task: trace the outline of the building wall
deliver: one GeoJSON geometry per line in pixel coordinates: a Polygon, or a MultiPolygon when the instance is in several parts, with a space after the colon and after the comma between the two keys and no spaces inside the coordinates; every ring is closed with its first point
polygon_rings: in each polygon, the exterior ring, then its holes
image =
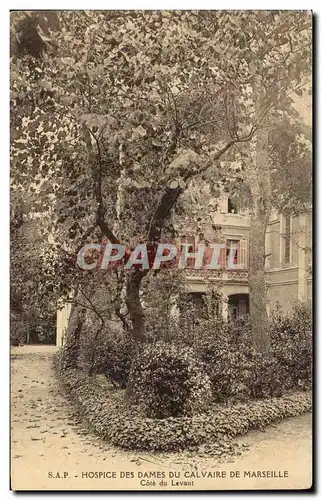
{"type": "Polygon", "coordinates": [[[276,220],[270,224],[268,228],[267,237],[268,241],[267,244],[270,255],[266,261],[268,268],[278,268],[280,264],[280,221],[276,220]]]}
{"type": "Polygon", "coordinates": [[[67,302],[62,308],[57,310],[56,334],[56,345],[60,347],[64,345],[67,329],[71,308],[71,304],[67,302]]]}
{"type": "Polygon", "coordinates": [[[290,282],[274,283],[268,286],[267,287],[267,304],[268,312],[270,312],[278,305],[280,305],[283,311],[287,312],[291,309],[293,305],[298,299],[298,285],[297,281],[288,281],[290,282]]]}
{"type": "Polygon", "coordinates": [[[312,278],[308,278],[307,283],[307,297],[308,301],[312,301],[312,278]]]}

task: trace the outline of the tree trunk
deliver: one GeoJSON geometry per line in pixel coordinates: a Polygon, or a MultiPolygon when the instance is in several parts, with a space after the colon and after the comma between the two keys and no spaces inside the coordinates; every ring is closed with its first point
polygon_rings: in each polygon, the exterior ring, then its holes
{"type": "Polygon", "coordinates": [[[270,347],[270,340],[268,318],[266,304],[265,262],[265,237],[268,219],[269,215],[257,204],[253,207],[251,220],[250,241],[249,274],[249,300],[252,334],[253,344],[256,349],[263,352],[267,352],[270,347]]]}
{"type": "MultiPolygon", "coordinates": [[[[128,276],[126,284],[126,297],[125,301],[127,306],[132,326],[131,328],[134,341],[136,355],[138,355],[142,346],[146,339],[145,334],[145,319],[140,297],[140,286],[144,273],[137,271],[136,273],[128,276]]],[[[130,374],[126,389],[126,400],[131,401],[133,397],[133,380],[130,372],[130,374]]]]}
{"type": "Polygon", "coordinates": [[[268,316],[267,312],[266,301],[265,262],[266,258],[265,243],[267,226],[271,209],[271,201],[272,197],[268,148],[268,126],[267,116],[263,115],[264,93],[264,89],[261,76],[254,67],[253,89],[256,112],[259,120],[259,128],[256,134],[256,144],[254,165],[249,177],[252,201],[250,240],[249,269],[249,299],[253,344],[256,349],[262,352],[267,352],[270,347],[270,340],[268,316]],[[258,117],[262,116],[262,120],[258,117]]]}
{"type": "Polygon", "coordinates": [[[263,352],[269,351],[270,346],[270,340],[268,319],[266,303],[265,262],[265,243],[266,231],[271,208],[271,189],[268,150],[268,132],[266,127],[257,132],[256,145],[256,155],[253,178],[251,179],[252,207],[250,238],[249,277],[249,296],[253,343],[255,348],[263,352]]]}
{"type": "Polygon", "coordinates": [[[145,342],[145,322],[144,313],[141,302],[140,297],[140,287],[142,279],[144,275],[141,271],[136,271],[135,274],[130,275],[127,277],[126,290],[126,297],[125,301],[128,309],[130,318],[132,325],[132,331],[135,344],[135,349],[138,354],[141,345],[145,342]]]}

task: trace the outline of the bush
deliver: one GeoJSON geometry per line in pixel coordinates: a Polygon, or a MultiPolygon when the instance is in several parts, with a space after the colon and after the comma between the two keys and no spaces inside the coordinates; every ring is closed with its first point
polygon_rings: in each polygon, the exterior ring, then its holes
{"type": "MultiPolygon", "coordinates": [[[[202,392],[210,379],[213,398],[216,402],[239,401],[280,396],[284,391],[301,388],[305,389],[310,388],[312,381],[312,314],[309,306],[298,302],[288,315],[283,314],[278,310],[273,311],[270,318],[271,352],[264,354],[253,349],[250,324],[247,317],[240,318],[232,322],[226,323],[217,314],[209,314],[194,321],[194,328],[183,331],[174,339],[178,346],[154,341],[141,355],[143,365],[133,365],[136,372],[133,376],[135,395],[147,415],[163,418],[171,415],[190,414],[194,405],[198,407],[200,400],[209,398],[202,392]],[[202,397],[195,404],[192,396],[201,391],[202,397]],[[193,373],[199,373],[195,377],[196,382],[185,382],[194,378],[193,373]],[[191,383],[196,383],[199,388],[192,389],[191,383]]],[[[82,355],[83,365],[92,363],[93,371],[97,373],[104,373],[113,381],[122,387],[126,387],[134,354],[134,347],[130,338],[120,331],[104,330],[94,339],[95,335],[83,334],[82,355]]],[[[192,323],[189,310],[181,317],[179,326],[192,323]]]]}
{"type": "Polygon", "coordinates": [[[298,302],[292,309],[289,314],[284,315],[277,309],[272,313],[271,320],[271,327],[272,349],[273,355],[278,364],[280,375],[283,379],[285,388],[290,388],[301,387],[306,388],[311,387],[312,381],[312,312],[310,304],[298,302]]]}
{"type": "Polygon", "coordinates": [[[135,407],[124,405],[124,391],[108,387],[102,387],[97,384],[94,377],[90,377],[80,370],[62,370],[60,364],[61,353],[57,354],[55,360],[56,373],[68,396],[77,404],[81,414],[98,434],[112,443],[125,448],[152,451],[171,451],[180,450],[190,447],[196,447],[205,443],[218,443],[223,437],[232,438],[238,435],[246,434],[249,430],[258,428],[262,429],[267,425],[287,417],[294,417],[311,410],[312,405],[310,392],[298,392],[287,394],[282,397],[234,405],[230,407],[209,406],[205,413],[198,415],[155,419],[143,417],[136,411],[135,407]]]}
{"type": "Polygon", "coordinates": [[[14,346],[18,346],[26,343],[27,332],[29,327],[28,323],[26,321],[22,320],[19,314],[14,312],[10,312],[10,345],[14,346]]]}
{"type": "Polygon", "coordinates": [[[241,329],[241,326],[233,323],[221,325],[220,331],[217,327],[217,322],[208,324],[204,321],[203,326],[203,334],[197,338],[194,347],[198,356],[204,364],[212,385],[212,390],[215,401],[224,402],[231,400],[243,401],[254,397],[254,382],[256,377],[254,371],[254,359],[256,355],[251,343],[250,334],[247,329],[241,329]],[[214,323],[215,329],[212,329],[214,323]]]}
{"type": "Polygon", "coordinates": [[[148,417],[163,418],[174,416],[191,415],[198,411],[202,411],[209,402],[211,395],[211,388],[209,379],[202,364],[198,361],[191,348],[158,342],[152,345],[147,345],[134,361],[130,376],[130,395],[132,400],[139,405],[148,417]]]}
{"type": "Polygon", "coordinates": [[[127,384],[134,354],[134,347],[130,337],[124,334],[112,336],[112,339],[110,334],[104,338],[102,334],[99,338],[103,341],[98,341],[95,346],[93,370],[95,372],[104,374],[113,381],[120,385],[120,387],[125,388],[127,384]]]}
{"type": "Polygon", "coordinates": [[[125,332],[108,330],[105,328],[97,333],[83,335],[81,342],[81,351],[79,363],[81,368],[87,367],[88,371],[92,373],[98,373],[106,375],[111,381],[117,384],[122,388],[126,387],[134,354],[134,345],[129,335],[125,332]]]}
{"type": "Polygon", "coordinates": [[[283,391],[294,389],[311,387],[312,379],[312,314],[309,306],[301,303],[295,306],[289,314],[284,315],[279,311],[274,311],[270,318],[271,344],[271,351],[264,354],[253,349],[250,324],[247,318],[241,318],[233,322],[222,324],[216,320],[201,319],[197,328],[202,328],[202,335],[196,335],[193,346],[197,354],[206,367],[207,372],[211,381],[214,398],[220,402],[230,400],[241,401],[281,395],[283,391]]]}

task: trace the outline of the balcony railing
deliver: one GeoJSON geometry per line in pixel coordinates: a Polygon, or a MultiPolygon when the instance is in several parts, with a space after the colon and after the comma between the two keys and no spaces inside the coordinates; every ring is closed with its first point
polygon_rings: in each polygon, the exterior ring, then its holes
{"type": "Polygon", "coordinates": [[[246,268],[242,269],[202,269],[186,268],[184,272],[187,279],[192,279],[201,280],[206,279],[220,281],[248,281],[248,271],[246,268]]]}

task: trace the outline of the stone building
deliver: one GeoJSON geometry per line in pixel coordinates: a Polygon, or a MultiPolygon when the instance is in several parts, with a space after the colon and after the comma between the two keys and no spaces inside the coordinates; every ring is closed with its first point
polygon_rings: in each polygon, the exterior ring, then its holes
{"type": "MultiPolygon", "coordinates": [[[[284,312],[288,311],[297,300],[310,301],[312,294],[311,255],[312,243],[312,209],[308,209],[299,215],[289,216],[273,213],[270,217],[266,235],[266,285],[268,314],[278,303],[284,312]]],[[[250,224],[250,215],[245,211],[241,213],[228,196],[220,198],[219,207],[212,217],[212,223],[203,233],[205,240],[214,241],[214,228],[221,228],[221,240],[225,243],[226,249],[221,250],[219,261],[221,268],[217,270],[191,269],[186,270],[187,289],[196,303],[201,301],[202,295],[206,292],[208,283],[218,285],[223,296],[222,312],[225,318],[233,318],[249,312],[248,259],[250,224]],[[233,245],[238,248],[234,260],[238,269],[229,269],[228,262],[229,248],[233,245]]],[[[185,241],[191,241],[191,247],[196,249],[198,244],[198,237],[191,235],[185,235],[185,241]]]]}

